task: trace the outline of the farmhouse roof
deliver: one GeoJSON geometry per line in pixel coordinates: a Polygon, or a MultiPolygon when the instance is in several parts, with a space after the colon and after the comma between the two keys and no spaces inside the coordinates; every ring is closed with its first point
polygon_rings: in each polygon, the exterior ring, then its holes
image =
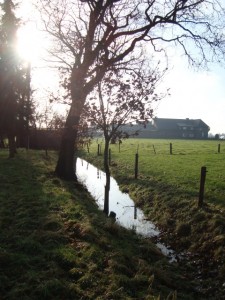
{"type": "Polygon", "coordinates": [[[154,125],[158,130],[163,129],[169,129],[171,130],[176,129],[180,127],[189,127],[198,128],[200,127],[206,129],[210,129],[208,125],[200,119],[188,119],[190,118],[182,119],[177,119],[159,118],[154,118],[153,123],[154,125]]]}

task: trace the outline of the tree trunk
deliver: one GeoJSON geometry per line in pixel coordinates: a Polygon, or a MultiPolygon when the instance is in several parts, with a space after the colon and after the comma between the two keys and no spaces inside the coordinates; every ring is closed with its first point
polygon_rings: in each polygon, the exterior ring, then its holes
{"type": "Polygon", "coordinates": [[[86,72],[82,72],[78,69],[74,68],[71,75],[71,94],[72,102],[63,133],[61,143],[58,161],[55,171],[58,176],[66,180],[73,180],[77,181],[77,177],[75,171],[75,164],[74,160],[75,152],[77,148],[78,134],[78,128],[80,120],[87,94],[84,90],[86,72]]]}
{"type": "Polygon", "coordinates": [[[75,173],[74,155],[75,153],[77,138],[77,134],[80,116],[74,116],[73,114],[73,110],[72,106],[68,115],[64,130],[62,136],[61,144],[60,149],[59,156],[55,171],[57,175],[58,176],[66,180],[73,180],[77,181],[77,177],[75,173]]]}
{"type": "Polygon", "coordinates": [[[105,189],[104,206],[104,212],[108,217],[109,211],[109,200],[110,182],[110,176],[109,159],[109,141],[106,137],[105,139],[104,157],[104,170],[106,174],[106,182],[105,189]]]}
{"type": "Polygon", "coordinates": [[[8,135],[9,149],[9,158],[14,158],[14,157],[16,153],[16,147],[15,136],[13,135],[8,135]]]}
{"type": "Polygon", "coordinates": [[[5,148],[5,145],[3,137],[0,137],[0,148],[5,148]]]}

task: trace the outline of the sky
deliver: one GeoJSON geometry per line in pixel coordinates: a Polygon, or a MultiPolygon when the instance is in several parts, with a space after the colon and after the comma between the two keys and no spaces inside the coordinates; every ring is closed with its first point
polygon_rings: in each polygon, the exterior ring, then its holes
{"type": "Polygon", "coordinates": [[[225,63],[223,67],[215,64],[210,67],[210,70],[206,71],[207,70],[196,71],[190,68],[184,58],[181,56],[173,60],[173,66],[166,76],[163,85],[166,87],[170,88],[170,96],[167,97],[159,102],[155,109],[155,116],[163,118],[179,118],[202,119],[210,128],[210,133],[214,134],[221,133],[225,133],[225,63]]]}
{"type": "MultiPolygon", "coordinates": [[[[160,88],[163,91],[169,88],[170,90],[170,95],[159,101],[154,108],[154,116],[161,118],[202,119],[210,128],[210,133],[214,135],[218,133],[220,134],[225,133],[225,66],[213,65],[210,70],[202,70],[197,71],[192,69],[187,63],[184,58],[180,56],[179,58],[174,59],[170,66],[170,69],[166,75],[160,88]]],[[[57,80],[58,78],[54,71],[47,68],[40,68],[36,67],[33,71],[33,85],[44,89],[47,91],[50,85],[50,90],[56,91],[58,89],[57,80]]],[[[59,111],[64,107],[60,106],[59,111]]],[[[47,96],[47,92],[43,93],[47,96]]]]}
{"type": "MultiPolygon", "coordinates": [[[[159,102],[154,109],[155,116],[163,118],[179,118],[202,119],[210,128],[210,133],[214,134],[221,133],[225,133],[225,62],[223,67],[216,64],[209,66],[210,70],[200,70],[198,71],[191,69],[184,56],[179,55],[177,51],[171,52],[170,60],[169,70],[164,79],[161,90],[170,88],[170,95],[159,102]]],[[[33,85],[48,89],[48,85],[52,85],[54,90],[57,85],[56,80],[57,76],[55,76],[53,71],[43,67],[43,63],[40,58],[43,54],[43,49],[47,44],[47,39],[42,37],[38,31],[34,22],[30,22],[30,27],[20,34],[21,45],[20,50],[26,57],[30,56],[33,68],[33,85]]],[[[26,15],[30,16],[29,12],[31,8],[30,1],[24,0],[22,3],[27,11],[26,15]]]]}

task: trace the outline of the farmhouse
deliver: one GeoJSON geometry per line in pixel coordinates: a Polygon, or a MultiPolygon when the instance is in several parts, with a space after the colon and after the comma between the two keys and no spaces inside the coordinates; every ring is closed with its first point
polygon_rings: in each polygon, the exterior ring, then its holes
{"type": "Polygon", "coordinates": [[[139,133],[138,137],[143,138],[167,138],[182,139],[180,138],[187,139],[208,139],[208,134],[210,127],[200,119],[188,119],[190,118],[182,119],[178,119],[158,118],[154,118],[152,123],[148,123],[144,125],[137,124],[133,126],[128,130],[130,134],[133,131],[138,131],[139,133]]]}

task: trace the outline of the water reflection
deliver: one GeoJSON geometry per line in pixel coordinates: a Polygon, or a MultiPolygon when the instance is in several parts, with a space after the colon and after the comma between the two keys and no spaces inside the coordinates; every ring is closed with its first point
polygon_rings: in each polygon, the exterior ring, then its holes
{"type": "MultiPolygon", "coordinates": [[[[136,207],[133,201],[129,196],[129,195],[121,192],[117,183],[114,178],[111,177],[110,181],[109,202],[109,212],[113,210],[116,214],[116,219],[118,223],[125,227],[129,229],[135,229],[137,233],[150,237],[157,236],[159,232],[151,221],[146,221],[143,213],[140,209],[136,207]]],[[[78,158],[76,169],[79,182],[80,181],[86,186],[88,190],[91,194],[96,200],[100,208],[103,209],[104,203],[104,188],[106,180],[105,173],[83,160],[78,158]]]]}
{"type": "MultiPolygon", "coordinates": [[[[114,211],[116,214],[116,222],[125,227],[129,229],[134,229],[137,233],[142,235],[146,237],[153,237],[158,236],[160,232],[153,223],[145,219],[143,212],[135,206],[135,204],[128,194],[121,192],[117,183],[112,176],[110,179],[109,204],[109,212],[114,211]]],[[[76,173],[79,181],[83,183],[96,201],[101,210],[104,206],[104,195],[105,189],[106,177],[105,173],[95,167],[84,160],[77,158],[76,169],[76,173]]],[[[157,243],[158,248],[166,255],[169,256],[171,261],[175,261],[174,252],[161,243],[157,243]]]]}

